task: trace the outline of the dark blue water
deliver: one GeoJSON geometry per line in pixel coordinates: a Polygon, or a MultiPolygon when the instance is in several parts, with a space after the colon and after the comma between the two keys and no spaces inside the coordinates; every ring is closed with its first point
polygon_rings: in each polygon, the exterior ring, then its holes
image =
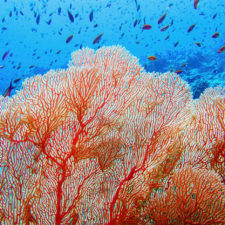
{"type": "Polygon", "coordinates": [[[205,0],[200,0],[197,9],[194,9],[194,0],[178,0],[174,1],[162,0],[114,0],[110,1],[102,0],[79,0],[74,1],[62,0],[35,1],[1,0],[0,7],[0,94],[3,94],[10,83],[16,88],[12,90],[11,96],[22,87],[22,82],[25,78],[39,74],[43,74],[51,69],[66,68],[72,52],[83,47],[96,48],[118,44],[123,46],[139,59],[142,66],[149,72],[155,71],[162,72],[182,70],[180,76],[191,85],[194,98],[198,98],[205,88],[220,85],[225,86],[225,51],[219,54],[218,50],[225,45],[225,1],[205,0]],[[143,30],[144,23],[152,26],[150,30],[143,30]],[[164,20],[158,25],[158,19],[166,13],[164,20]],[[156,58],[153,62],[147,58],[153,54],[156,58]],[[102,35],[95,44],[94,40],[98,35],[102,35]],[[195,26],[189,33],[188,30],[191,25],[195,26]],[[168,25],[168,29],[160,31],[168,25]],[[211,36],[218,32],[217,37],[211,36]]]}

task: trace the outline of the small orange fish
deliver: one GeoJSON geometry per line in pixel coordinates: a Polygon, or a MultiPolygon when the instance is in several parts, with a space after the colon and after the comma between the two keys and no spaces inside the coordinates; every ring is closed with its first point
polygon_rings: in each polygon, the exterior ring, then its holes
{"type": "Polygon", "coordinates": [[[188,63],[184,63],[180,66],[182,67],[185,67],[188,63]]]}
{"type": "Polygon", "coordinates": [[[142,28],[142,29],[146,30],[150,30],[152,27],[152,26],[148,24],[144,24],[142,28]]]}
{"type": "Polygon", "coordinates": [[[218,38],[219,37],[219,33],[217,32],[213,34],[212,37],[213,38],[218,38]]]}
{"type": "Polygon", "coordinates": [[[197,9],[199,1],[200,0],[194,0],[194,8],[197,9]]]}
{"type": "Polygon", "coordinates": [[[152,55],[153,56],[148,56],[148,58],[149,60],[154,61],[157,59],[156,57],[152,55]]]}
{"type": "Polygon", "coordinates": [[[222,46],[218,51],[218,53],[222,53],[225,49],[225,46],[222,46]]]}
{"type": "Polygon", "coordinates": [[[173,71],[175,72],[173,73],[180,74],[184,71],[182,70],[177,70],[175,71],[173,71]]]}
{"type": "Polygon", "coordinates": [[[170,26],[170,23],[169,25],[162,27],[160,31],[162,32],[167,30],[170,26]]]}
{"type": "Polygon", "coordinates": [[[199,42],[195,42],[195,44],[199,47],[201,47],[201,44],[199,42]]]}

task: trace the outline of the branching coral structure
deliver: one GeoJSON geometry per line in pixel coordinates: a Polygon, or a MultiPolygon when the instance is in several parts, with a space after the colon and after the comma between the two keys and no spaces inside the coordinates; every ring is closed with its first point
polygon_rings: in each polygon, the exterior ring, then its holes
{"type": "Polygon", "coordinates": [[[105,224],[109,225],[118,224],[225,224],[225,108],[224,88],[207,89],[198,100],[193,100],[189,85],[174,73],[146,73],[133,55],[119,45],[94,50],[85,48],[72,53],[72,58],[66,70],[52,70],[43,76],[39,75],[25,80],[23,84],[23,89],[11,98],[0,98],[0,224],[57,224],[105,224]]]}

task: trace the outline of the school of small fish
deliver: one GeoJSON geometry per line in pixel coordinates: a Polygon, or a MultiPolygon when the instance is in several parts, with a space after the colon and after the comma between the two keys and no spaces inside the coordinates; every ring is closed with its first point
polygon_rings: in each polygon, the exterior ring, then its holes
{"type": "MultiPolygon", "coordinates": [[[[65,17],[68,23],[65,27],[61,26],[58,30],[54,31],[54,35],[59,36],[64,36],[66,45],[71,45],[71,49],[83,47],[83,43],[76,43],[76,38],[83,30],[87,31],[90,26],[97,30],[95,32],[87,35],[92,38],[92,43],[93,47],[98,48],[105,43],[108,38],[99,21],[95,19],[99,11],[93,8],[89,9],[88,16],[86,21],[87,27],[80,27],[78,32],[67,32],[66,28],[75,24],[79,24],[82,18],[80,14],[75,10],[76,8],[71,1],[68,8],[64,8],[59,5],[56,11],[48,12],[48,18],[46,21],[46,14],[44,17],[40,10],[35,9],[35,5],[34,1],[29,3],[30,10],[33,15],[33,21],[35,25],[31,26],[31,32],[38,33],[38,27],[46,23],[48,27],[53,26],[55,17],[65,17]]],[[[141,4],[138,0],[130,0],[130,5],[134,3],[137,16],[131,26],[130,29],[140,28],[140,33],[143,32],[150,35],[153,29],[158,29],[158,31],[167,35],[164,38],[165,41],[169,40],[176,27],[176,23],[175,18],[171,18],[169,9],[173,6],[174,3],[170,3],[166,9],[157,18],[156,22],[148,21],[140,16],[141,4]]],[[[7,42],[4,47],[1,47],[1,52],[2,56],[0,66],[0,70],[4,70],[6,68],[7,62],[11,62],[13,69],[19,70],[23,67],[23,63],[11,61],[13,54],[13,50],[7,42]]],[[[5,24],[7,19],[15,17],[17,20],[26,17],[26,13],[21,9],[17,9],[16,5],[13,9],[9,10],[8,17],[0,17],[1,21],[1,32],[3,33],[9,29],[5,24]]],[[[22,77],[18,77],[11,81],[3,96],[10,96],[11,92],[22,79],[22,77]]],[[[198,20],[194,23],[191,23],[185,28],[187,36],[187,38],[197,32],[198,26],[198,20]]],[[[156,55],[155,57],[154,52],[151,52],[145,56],[149,62],[153,63],[159,59],[160,57],[155,51],[156,55]]],[[[126,33],[124,29],[125,24],[121,23],[118,27],[119,40],[125,37],[126,33]]],[[[202,0],[192,0],[192,9],[197,11],[200,9],[202,0]]],[[[57,46],[58,49],[51,49],[44,52],[45,54],[52,53],[59,55],[63,50],[63,46],[61,47],[57,46]]],[[[188,64],[186,62],[179,66],[184,68],[172,68],[171,70],[178,74],[181,74],[188,64]]],[[[221,39],[219,28],[216,28],[209,38],[216,39],[221,39]]],[[[105,10],[110,10],[114,1],[109,0],[105,4],[105,10]]],[[[32,57],[36,57],[37,61],[42,56],[38,55],[38,49],[34,48],[32,57]]],[[[217,54],[222,54],[225,50],[225,41],[224,44],[217,49],[217,54]]],[[[201,49],[204,46],[199,39],[192,43],[201,49]]],[[[37,67],[35,61],[25,69],[31,70],[31,71],[37,67]]],[[[48,0],[43,1],[43,8],[45,13],[47,14],[47,9],[48,0]]],[[[136,33],[135,44],[138,45],[142,43],[142,41],[136,33]]],[[[176,48],[180,44],[180,40],[176,40],[172,44],[173,48],[176,48]]],[[[50,66],[57,62],[58,58],[52,60],[49,65],[50,66]]],[[[217,16],[216,11],[212,18],[213,21],[217,16]]],[[[1,0],[6,4],[11,0],[1,0]]],[[[46,34],[41,33],[41,37],[44,38],[46,34]]],[[[204,12],[199,12],[199,15],[205,15],[204,12]]],[[[149,43],[144,46],[148,47],[149,43]]]]}

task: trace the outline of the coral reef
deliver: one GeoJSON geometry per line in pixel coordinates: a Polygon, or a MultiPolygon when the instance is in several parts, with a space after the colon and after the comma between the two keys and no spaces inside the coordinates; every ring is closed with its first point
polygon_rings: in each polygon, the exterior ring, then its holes
{"type": "Polygon", "coordinates": [[[0,97],[0,224],[146,224],[225,224],[225,218],[225,149],[225,104],[224,89],[220,87],[205,90],[199,99],[193,100],[189,85],[174,73],[156,74],[146,73],[134,56],[120,46],[102,47],[96,51],[87,48],[74,52],[66,70],[52,70],[43,76],[39,75],[24,81],[22,90],[11,98],[0,97]]]}

